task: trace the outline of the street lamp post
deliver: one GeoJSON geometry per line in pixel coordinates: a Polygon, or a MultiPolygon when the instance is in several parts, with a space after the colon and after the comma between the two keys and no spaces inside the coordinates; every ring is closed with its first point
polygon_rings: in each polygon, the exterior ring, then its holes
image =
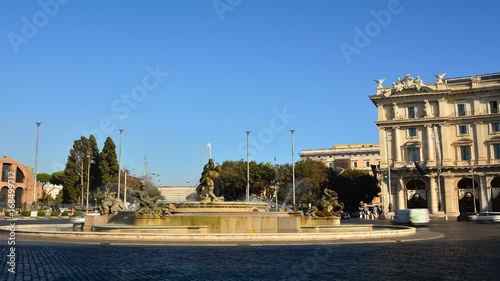
{"type": "Polygon", "coordinates": [[[38,146],[39,134],[39,130],[41,122],[36,122],[37,127],[36,140],[36,145],[35,160],[34,179],[34,192],[33,197],[35,205],[37,205],[37,175],[38,157],[38,146]]]}
{"type": "Polygon", "coordinates": [[[276,155],[274,160],[275,168],[275,200],[276,202],[275,209],[277,213],[279,211],[278,204],[278,168],[276,160],[276,155]]]}
{"type": "Polygon", "coordinates": [[[91,161],[90,154],[88,154],[87,157],[88,161],[87,178],[87,182],[86,199],[86,212],[88,215],[89,201],[89,195],[90,177],[90,167],[91,161]]]}
{"type": "Polygon", "coordinates": [[[125,208],[128,209],[127,202],[127,170],[125,170],[124,173],[124,200],[125,208]]]}
{"type": "Polygon", "coordinates": [[[247,137],[247,179],[246,196],[246,201],[249,201],[249,137],[250,131],[246,131],[247,137]]]}
{"type": "Polygon", "coordinates": [[[295,172],[294,153],[294,134],[295,130],[290,130],[292,139],[292,184],[293,202],[293,210],[296,211],[296,204],[295,183],[295,172]]]}
{"type": "Polygon", "coordinates": [[[121,173],[121,164],[122,146],[122,135],[124,130],[123,129],[119,129],[120,133],[120,139],[119,156],[119,163],[118,180],[118,184],[117,199],[120,199],[120,193],[121,173]]]}

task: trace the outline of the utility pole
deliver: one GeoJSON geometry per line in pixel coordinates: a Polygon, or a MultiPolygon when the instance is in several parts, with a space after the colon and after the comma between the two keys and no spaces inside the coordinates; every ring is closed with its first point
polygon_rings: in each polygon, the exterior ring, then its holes
{"type": "Polygon", "coordinates": [[[117,199],[120,199],[120,193],[121,173],[121,164],[122,146],[122,135],[124,130],[123,129],[119,129],[120,133],[120,139],[119,156],[119,163],[118,180],[118,186],[117,199]]]}
{"type": "Polygon", "coordinates": [[[295,213],[296,209],[296,196],[295,187],[296,189],[295,182],[295,171],[294,152],[294,134],[295,130],[289,130],[291,131],[292,141],[292,183],[293,201],[293,210],[295,213]]]}
{"type": "Polygon", "coordinates": [[[249,137],[250,131],[246,131],[247,137],[247,179],[246,196],[246,200],[248,203],[249,199],[249,137]]]}
{"type": "Polygon", "coordinates": [[[34,195],[33,195],[35,206],[37,205],[37,175],[38,157],[38,146],[39,134],[39,130],[41,122],[36,122],[37,127],[36,140],[36,147],[35,158],[34,181],[34,195]]]}

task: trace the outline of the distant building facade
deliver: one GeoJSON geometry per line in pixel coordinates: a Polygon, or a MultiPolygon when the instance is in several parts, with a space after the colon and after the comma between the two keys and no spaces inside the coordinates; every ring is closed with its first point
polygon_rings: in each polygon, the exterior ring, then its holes
{"type": "Polygon", "coordinates": [[[196,187],[197,186],[162,186],[157,188],[160,192],[162,196],[164,196],[165,200],[169,202],[181,202],[192,201],[192,198],[197,198],[196,187]]]}
{"type": "Polygon", "coordinates": [[[381,159],[380,166],[382,189],[382,198],[384,205],[393,204],[393,210],[413,207],[417,205],[429,208],[431,214],[444,213],[450,216],[456,216],[462,211],[500,211],[500,114],[499,110],[500,96],[500,73],[444,79],[445,74],[435,74],[436,79],[435,83],[425,84],[418,76],[414,78],[407,74],[403,79],[399,78],[388,87],[382,86],[383,80],[377,80],[377,93],[369,97],[377,108],[378,116],[376,123],[379,129],[381,159]]]}
{"type": "Polygon", "coordinates": [[[335,145],[331,148],[323,149],[310,149],[302,150],[299,156],[303,159],[310,159],[320,161],[330,168],[337,169],[354,169],[371,171],[371,165],[380,166],[380,148],[378,144],[343,144],[341,145],[335,145]]]}
{"type": "MultiPolygon", "coordinates": [[[[31,205],[34,201],[34,190],[35,178],[33,173],[33,169],[7,156],[0,158],[0,165],[2,169],[0,184],[0,209],[8,209],[7,204],[9,197],[9,189],[12,189],[11,194],[14,194],[15,207],[18,209],[26,209],[31,208],[31,205]]],[[[40,198],[42,194],[42,190],[41,185],[38,185],[36,190],[37,194],[37,198],[40,198]]]]}
{"type": "MultiPolygon", "coordinates": [[[[300,153],[301,159],[310,159],[321,162],[326,166],[335,170],[350,169],[363,170],[368,171],[372,176],[372,166],[380,169],[380,148],[378,144],[343,144],[339,145],[335,145],[331,148],[327,149],[312,149],[304,150],[300,153]]],[[[376,197],[370,202],[364,202],[369,203],[376,205],[381,205],[380,197],[376,197]]]]}

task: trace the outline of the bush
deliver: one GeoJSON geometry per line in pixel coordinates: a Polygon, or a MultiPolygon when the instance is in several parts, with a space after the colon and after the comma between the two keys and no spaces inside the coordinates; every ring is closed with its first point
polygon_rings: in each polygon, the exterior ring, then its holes
{"type": "Polygon", "coordinates": [[[27,210],[25,210],[21,212],[21,216],[24,217],[30,217],[31,213],[31,211],[27,210]]]}
{"type": "Polygon", "coordinates": [[[66,217],[68,216],[68,212],[66,211],[65,211],[60,215],[66,217]]]}
{"type": "Polygon", "coordinates": [[[75,217],[81,217],[83,213],[82,211],[75,211],[74,214],[75,217]]]}
{"type": "Polygon", "coordinates": [[[13,217],[15,214],[15,212],[12,212],[12,215],[11,212],[12,211],[8,210],[6,212],[5,210],[5,215],[6,219],[8,217],[13,217]]]}
{"type": "Polygon", "coordinates": [[[50,216],[55,217],[59,216],[59,212],[58,212],[54,210],[55,211],[51,211],[50,216]]]}
{"type": "Polygon", "coordinates": [[[37,216],[40,217],[45,217],[46,214],[45,211],[40,210],[40,211],[37,212],[37,216]]]}

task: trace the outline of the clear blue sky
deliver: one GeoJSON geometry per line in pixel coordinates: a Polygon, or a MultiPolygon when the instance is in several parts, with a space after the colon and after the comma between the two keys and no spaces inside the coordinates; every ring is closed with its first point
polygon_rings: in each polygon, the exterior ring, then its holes
{"type": "Polygon", "coordinates": [[[325,1],[295,0],[111,1],[7,1],[0,1],[0,82],[2,105],[0,155],[8,155],[32,167],[35,165],[36,121],[40,122],[38,172],[51,173],[63,169],[73,140],[95,133],[101,150],[105,137],[111,136],[119,147],[119,129],[124,128],[122,146],[122,166],[142,175],[144,158],[148,157],[148,170],[159,174],[163,185],[184,185],[197,182],[203,166],[208,159],[207,143],[211,143],[213,157],[217,161],[246,159],[246,130],[250,131],[251,161],[272,162],[276,154],[278,163],[291,163],[291,129],[295,130],[295,161],[302,149],[327,148],[335,144],[356,143],[378,143],[377,111],[367,96],[377,93],[375,79],[386,78],[385,86],[408,73],[420,77],[426,83],[434,83],[433,73],[447,73],[446,78],[499,72],[500,1],[325,1]]]}

